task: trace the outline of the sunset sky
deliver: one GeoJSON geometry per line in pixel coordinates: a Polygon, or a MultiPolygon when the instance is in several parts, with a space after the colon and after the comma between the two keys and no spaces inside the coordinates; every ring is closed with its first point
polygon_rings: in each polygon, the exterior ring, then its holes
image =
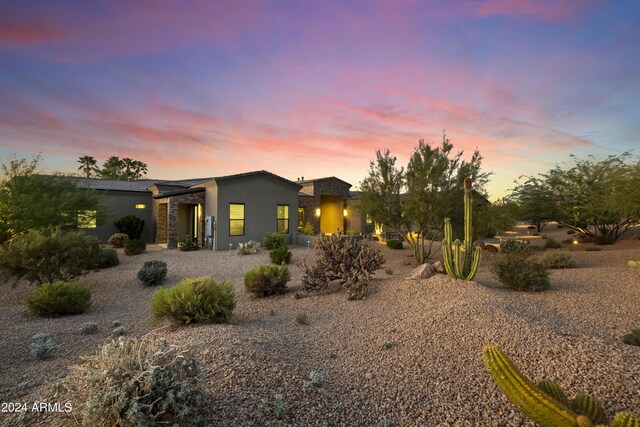
{"type": "Polygon", "coordinates": [[[420,138],[439,145],[444,128],[455,147],[470,154],[477,146],[484,157],[485,170],[495,172],[488,187],[492,199],[503,195],[519,175],[545,171],[572,155],[604,157],[640,147],[640,1],[524,0],[201,1],[22,1],[0,2],[0,157],[4,162],[13,153],[25,158],[42,151],[46,170],[76,171],[78,156],[93,155],[102,162],[111,154],[146,161],[151,178],[183,178],[222,175],[264,169],[292,180],[334,175],[357,186],[365,176],[376,149],[389,148],[404,164],[420,138]]]}

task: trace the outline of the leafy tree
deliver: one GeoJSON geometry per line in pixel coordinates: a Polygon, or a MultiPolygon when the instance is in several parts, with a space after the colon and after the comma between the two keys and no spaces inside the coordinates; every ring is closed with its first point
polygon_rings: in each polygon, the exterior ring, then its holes
{"type": "Polygon", "coordinates": [[[92,156],[83,156],[78,159],[77,163],[80,163],[80,167],[78,167],[78,170],[81,170],[85,178],[90,178],[97,175],[100,169],[97,166],[97,160],[92,156]]]}
{"type": "Polygon", "coordinates": [[[640,191],[637,186],[640,182],[640,161],[634,164],[629,162],[630,154],[624,153],[620,155],[612,155],[601,161],[595,161],[592,157],[585,160],[574,157],[574,165],[569,168],[563,168],[558,165],[542,176],[548,187],[557,212],[556,221],[578,232],[591,237],[606,236],[616,240],[630,229],[640,225],[640,191]]]}
{"type": "Polygon", "coordinates": [[[475,236],[478,238],[493,238],[497,234],[511,229],[515,224],[519,211],[518,206],[513,202],[506,199],[500,199],[492,203],[481,207],[475,211],[474,209],[473,219],[475,236]]]}
{"type": "Polygon", "coordinates": [[[556,204],[548,184],[544,179],[536,177],[527,177],[526,181],[516,186],[510,193],[509,199],[518,204],[518,210],[517,215],[519,219],[525,220],[536,226],[538,232],[542,231],[547,223],[557,217],[556,204]]]}
{"type": "Polygon", "coordinates": [[[14,156],[8,163],[1,166],[2,174],[0,181],[0,243],[12,240],[17,236],[25,233],[29,230],[55,226],[67,229],[78,228],[80,222],[86,214],[101,211],[99,195],[93,190],[79,188],[73,178],[59,175],[45,176],[37,173],[42,158],[38,155],[31,160],[19,159],[14,156]]]}
{"type": "Polygon", "coordinates": [[[481,172],[482,155],[476,149],[469,161],[462,159],[463,151],[453,154],[453,145],[444,134],[441,146],[434,148],[421,140],[412,155],[406,168],[396,167],[397,158],[392,156],[388,150],[376,152],[376,161],[370,163],[369,176],[361,183],[360,210],[370,215],[375,221],[383,224],[405,236],[418,263],[425,263],[430,257],[430,247],[425,247],[425,239],[429,233],[434,237],[440,232],[445,217],[462,218],[462,199],[464,177],[468,177],[473,180],[475,188],[483,192],[490,174],[481,172]]]}

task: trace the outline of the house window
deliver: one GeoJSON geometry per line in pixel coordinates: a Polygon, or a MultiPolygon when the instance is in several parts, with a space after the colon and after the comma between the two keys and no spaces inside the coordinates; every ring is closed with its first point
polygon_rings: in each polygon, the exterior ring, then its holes
{"type": "Polygon", "coordinates": [[[245,232],[245,205],[237,203],[229,203],[229,236],[244,236],[245,232]]]}
{"type": "Polygon", "coordinates": [[[305,222],[305,212],[304,208],[298,208],[298,229],[301,230],[304,228],[305,222]]]}
{"type": "Polygon", "coordinates": [[[135,208],[138,209],[144,209],[146,208],[146,204],[135,204],[135,208]]]}
{"type": "Polygon", "coordinates": [[[366,214],[366,220],[365,218],[366,224],[372,224],[373,222],[372,218],[370,214],[366,214]]]}
{"type": "Polygon", "coordinates": [[[82,211],[78,211],[77,216],[77,227],[81,229],[89,229],[96,228],[97,224],[96,217],[98,213],[94,210],[84,210],[82,211]]]}
{"type": "Polygon", "coordinates": [[[289,233],[289,205],[277,205],[277,233],[289,233]]]}

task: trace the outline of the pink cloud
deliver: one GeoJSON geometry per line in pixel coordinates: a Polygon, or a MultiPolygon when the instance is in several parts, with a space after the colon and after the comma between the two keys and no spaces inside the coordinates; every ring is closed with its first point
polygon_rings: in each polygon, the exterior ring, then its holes
{"type": "Polygon", "coordinates": [[[547,22],[562,22],[572,17],[590,3],[593,1],[589,0],[577,0],[567,1],[545,0],[472,0],[465,4],[464,9],[468,12],[480,18],[492,16],[528,17],[547,22]]]}

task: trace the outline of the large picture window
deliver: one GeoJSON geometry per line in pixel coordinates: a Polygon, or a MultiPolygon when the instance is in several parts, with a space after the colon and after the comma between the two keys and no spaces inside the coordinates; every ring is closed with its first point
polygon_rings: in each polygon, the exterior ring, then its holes
{"type": "Polygon", "coordinates": [[[277,205],[277,233],[289,233],[289,205],[277,205]]]}
{"type": "Polygon", "coordinates": [[[245,205],[238,203],[229,203],[229,236],[244,236],[245,232],[245,205]]]}
{"type": "Polygon", "coordinates": [[[304,228],[305,224],[305,212],[304,208],[298,208],[298,229],[301,230],[304,228]]]}

